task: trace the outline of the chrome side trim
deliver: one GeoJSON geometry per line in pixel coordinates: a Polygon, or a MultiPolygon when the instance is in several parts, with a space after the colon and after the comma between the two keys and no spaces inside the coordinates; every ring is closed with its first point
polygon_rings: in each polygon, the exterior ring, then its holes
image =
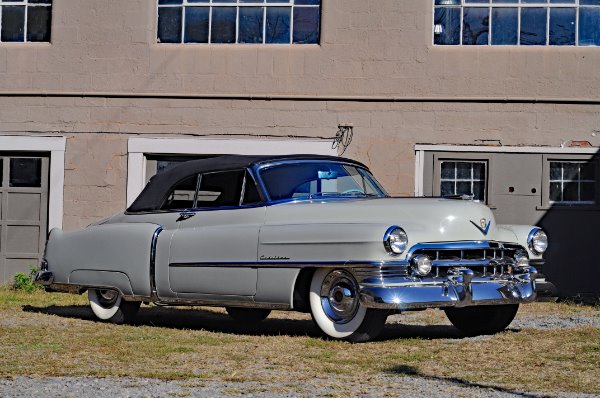
{"type": "Polygon", "coordinates": [[[226,307],[228,306],[250,308],[259,308],[279,310],[286,310],[291,309],[290,304],[283,304],[263,303],[243,300],[227,299],[228,300],[218,299],[211,300],[205,299],[196,299],[170,298],[153,302],[157,305],[164,306],[203,306],[226,307]]]}
{"type": "Polygon", "coordinates": [[[170,263],[168,267],[238,267],[261,268],[272,268],[276,267],[281,268],[303,268],[314,267],[331,268],[340,267],[344,268],[349,267],[376,267],[399,266],[404,266],[409,265],[407,261],[402,260],[400,261],[394,261],[386,262],[382,261],[376,262],[348,261],[344,261],[334,262],[330,261],[320,262],[315,261],[299,262],[277,262],[273,261],[255,262],[200,262],[178,263],[170,263]]]}
{"type": "Polygon", "coordinates": [[[158,298],[157,293],[155,277],[155,271],[156,251],[158,236],[163,230],[162,226],[158,226],[155,230],[152,237],[150,252],[150,262],[149,266],[150,278],[150,288],[151,296],[156,299],[158,298]]]}

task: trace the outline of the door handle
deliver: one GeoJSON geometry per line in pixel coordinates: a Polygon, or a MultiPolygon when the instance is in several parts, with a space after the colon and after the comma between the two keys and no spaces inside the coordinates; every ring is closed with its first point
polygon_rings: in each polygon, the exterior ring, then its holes
{"type": "Polygon", "coordinates": [[[193,212],[184,211],[179,214],[179,218],[175,221],[177,222],[186,220],[194,216],[197,213],[193,212]]]}

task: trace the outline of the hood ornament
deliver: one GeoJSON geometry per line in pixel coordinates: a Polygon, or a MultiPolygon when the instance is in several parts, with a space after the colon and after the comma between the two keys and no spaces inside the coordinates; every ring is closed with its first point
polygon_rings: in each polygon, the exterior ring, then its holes
{"type": "Polygon", "coordinates": [[[491,220],[489,221],[488,221],[484,218],[483,218],[479,220],[479,225],[472,221],[469,221],[485,236],[487,236],[491,224],[491,220]]]}

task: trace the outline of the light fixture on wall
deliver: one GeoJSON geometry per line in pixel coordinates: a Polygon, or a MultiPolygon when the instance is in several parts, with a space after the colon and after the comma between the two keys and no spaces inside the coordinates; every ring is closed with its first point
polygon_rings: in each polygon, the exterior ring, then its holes
{"type": "Polygon", "coordinates": [[[441,24],[436,24],[434,27],[434,34],[437,35],[441,35],[443,32],[443,25],[441,24]]]}
{"type": "Polygon", "coordinates": [[[337,149],[341,147],[342,151],[339,155],[343,155],[348,147],[352,141],[353,137],[353,124],[345,124],[343,125],[338,125],[338,131],[337,131],[332,144],[332,149],[337,149]]]}

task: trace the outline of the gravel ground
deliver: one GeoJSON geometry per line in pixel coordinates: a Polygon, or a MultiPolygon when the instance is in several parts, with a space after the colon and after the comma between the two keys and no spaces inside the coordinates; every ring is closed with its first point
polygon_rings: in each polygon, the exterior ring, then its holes
{"type": "MultiPolygon", "coordinates": [[[[241,396],[250,397],[256,396],[265,397],[289,397],[304,396],[327,397],[336,396],[339,384],[333,379],[318,379],[309,385],[279,384],[268,385],[249,382],[222,382],[195,380],[179,381],[163,381],[152,379],[107,378],[103,379],[87,377],[70,377],[38,379],[23,377],[19,377],[11,380],[0,380],[0,396],[8,398],[35,397],[75,397],[79,398],[116,397],[237,397],[241,396]]],[[[555,393],[551,395],[535,394],[519,391],[510,391],[465,383],[458,381],[406,376],[378,376],[365,381],[353,388],[353,396],[364,397],[380,396],[439,397],[462,397],[471,398],[488,397],[497,398],[520,397],[540,397],[553,396],[579,398],[598,397],[591,394],[555,393]],[[396,387],[378,388],[379,384],[396,387]]]]}
{"type": "MultiPolygon", "coordinates": [[[[180,381],[164,381],[153,379],[76,377],[62,377],[42,378],[18,377],[11,379],[0,379],[0,397],[75,397],[79,398],[116,397],[228,397],[251,396],[270,397],[320,396],[357,396],[361,397],[382,396],[427,397],[540,397],[550,396],[576,398],[600,397],[600,395],[564,393],[554,391],[548,394],[506,390],[506,389],[468,383],[461,380],[401,374],[381,374],[365,380],[343,379],[336,380],[334,376],[312,379],[304,384],[291,380],[287,383],[270,383],[219,381],[196,379],[180,381]]],[[[569,328],[587,325],[600,328],[600,316],[575,315],[570,317],[520,313],[509,327],[511,329],[540,329],[569,328]]],[[[388,323],[393,324],[421,325],[426,324],[449,324],[443,313],[429,312],[416,312],[388,317],[388,323]]],[[[491,336],[480,336],[473,339],[485,339],[491,336]]],[[[0,320],[0,328],[4,321],[0,320]]]]}

